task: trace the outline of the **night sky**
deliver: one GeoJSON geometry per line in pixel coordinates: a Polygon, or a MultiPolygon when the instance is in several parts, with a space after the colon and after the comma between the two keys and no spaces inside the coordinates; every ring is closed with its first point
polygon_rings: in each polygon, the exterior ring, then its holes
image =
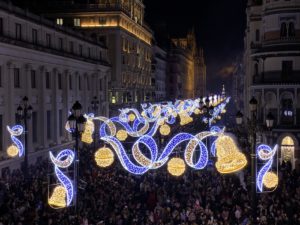
{"type": "Polygon", "coordinates": [[[228,1],[222,0],[210,0],[206,1],[196,0],[186,0],[182,1],[176,0],[144,0],[146,7],[146,21],[155,32],[159,42],[161,36],[166,37],[178,36],[186,33],[186,31],[194,26],[196,32],[198,45],[204,48],[205,59],[207,66],[208,90],[214,92],[220,90],[220,86],[223,82],[227,84],[227,89],[230,89],[230,72],[227,68],[237,61],[237,59],[241,60],[243,48],[243,41],[246,24],[246,4],[247,0],[232,0],[228,1]]]}

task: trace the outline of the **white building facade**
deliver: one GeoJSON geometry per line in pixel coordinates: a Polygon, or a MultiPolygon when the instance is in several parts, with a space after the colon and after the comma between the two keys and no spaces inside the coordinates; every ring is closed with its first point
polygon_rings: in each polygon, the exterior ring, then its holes
{"type": "MultiPolygon", "coordinates": [[[[47,157],[49,149],[60,148],[71,143],[72,139],[66,132],[64,126],[73,103],[78,100],[82,104],[84,112],[88,112],[92,99],[95,95],[100,101],[98,114],[108,116],[108,79],[110,71],[110,66],[107,60],[107,49],[99,44],[85,38],[67,29],[60,27],[49,21],[9,4],[0,1],[0,158],[6,159],[6,149],[11,143],[10,137],[6,129],[7,124],[11,126],[16,124],[16,109],[25,95],[29,98],[29,103],[33,108],[32,116],[28,121],[28,142],[29,162],[33,163],[40,157],[47,157]]],[[[19,160],[12,159],[0,162],[0,167],[19,165],[11,163],[19,160]]]]}
{"type": "MultiPolygon", "coordinates": [[[[280,148],[279,156],[281,161],[291,162],[293,168],[299,166],[300,148],[299,150],[300,134],[300,0],[265,0],[261,1],[248,1],[247,14],[247,26],[245,40],[245,52],[244,56],[246,76],[245,77],[245,103],[249,102],[252,96],[255,96],[258,101],[258,122],[262,124],[266,119],[267,114],[271,112],[275,118],[275,126],[272,132],[272,144],[278,144],[280,148]]],[[[248,105],[245,104],[246,113],[249,115],[248,105]]]]}

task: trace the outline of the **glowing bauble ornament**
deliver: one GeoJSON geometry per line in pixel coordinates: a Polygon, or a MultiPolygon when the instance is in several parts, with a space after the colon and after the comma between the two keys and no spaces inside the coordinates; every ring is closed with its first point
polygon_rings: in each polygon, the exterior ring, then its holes
{"type": "Polygon", "coordinates": [[[51,196],[48,200],[48,204],[52,207],[55,208],[62,208],[66,207],[66,189],[62,186],[60,185],[55,187],[51,196]]]}
{"type": "Polygon", "coordinates": [[[130,113],[128,117],[129,121],[133,122],[136,118],[136,116],[135,115],[131,113],[131,115],[130,113]]]}
{"type": "Polygon", "coordinates": [[[194,114],[196,115],[199,115],[201,111],[197,108],[194,110],[194,114]]]}
{"type": "Polygon", "coordinates": [[[273,172],[268,172],[264,175],[263,179],[263,183],[265,187],[269,189],[277,187],[279,179],[278,178],[277,174],[276,174],[273,172]]]}
{"type": "Polygon", "coordinates": [[[159,130],[161,135],[166,136],[170,134],[170,126],[166,124],[165,124],[161,126],[159,130]]]}
{"type": "Polygon", "coordinates": [[[185,171],[185,167],[186,167],[184,162],[185,161],[180,158],[177,157],[173,158],[169,161],[167,165],[167,169],[170,174],[174,176],[181,176],[185,171]]]}
{"type": "Polygon", "coordinates": [[[217,138],[216,143],[217,156],[218,158],[216,164],[215,163],[217,170],[221,173],[233,173],[238,171],[245,167],[247,165],[247,161],[245,155],[239,151],[237,145],[232,137],[228,135],[221,135],[221,136],[217,138]]]}
{"type": "Polygon", "coordinates": [[[108,147],[105,147],[98,149],[95,153],[94,157],[97,165],[104,168],[110,166],[114,161],[114,155],[111,149],[107,148],[108,147]]]}
{"type": "Polygon", "coordinates": [[[20,150],[16,147],[18,146],[12,145],[10,145],[7,150],[7,155],[10,157],[14,157],[18,155],[19,151],[20,150]]]}
{"type": "Polygon", "coordinates": [[[124,130],[119,130],[116,135],[117,138],[121,141],[125,141],[127,139],[128,135],[126,131],[124,130]]]}

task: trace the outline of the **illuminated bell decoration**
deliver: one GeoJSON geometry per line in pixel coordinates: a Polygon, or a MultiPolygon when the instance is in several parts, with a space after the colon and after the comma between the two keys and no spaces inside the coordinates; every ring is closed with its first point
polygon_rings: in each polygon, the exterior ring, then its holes
{"type": "Polygon", "coordinates": [[[179,113],[180,119],[180,125],[184,126],[184,125],[188,124],[193,121],[193,118],[188,115],[188,114],[184,112],[180,112],[182,113],[179,113]]]}
{"type": "Polygon", "coordinates": [[[81,137],[81,141],[85,143],[90,144],[93,142],[93,137],[92,137],[94,130],[94,124],[91,120],[87,120],[86,124],[85,122],[85,127],[84,132],[83,132],[81,137]]]}
{"type": "Polygon", "coordinates": [[[130,113],[128,117],[129,121],[133,122],[135,120],[136,116],[135,115],[131,113],[131,115],[130,113]]]}
{"type": "Polygon", "coordinates": [[[114,161],[114,155],[111,149],[107,148],[108,147],[104,147],[99,149],[95,152],[94,158],[95,157],[96,164],[100,167],[104,167],[103,168],[110,166],[114,161]]]}
{"type": "Polygon", "coordinates": [[[159,130],[161,135],[166,136],[170,134],[170,126],[166,124],[165,124],[161,126],[159,130]]]}
{"type": "Polygon", "coordinates": [[[66,207],[66,189],[62,186],[60,185],[55,187],[51,196],[48,200],[48,204],[52,207],[55,208],[62,208],[66,207]]]}
{"type": "Polygon", "coordinates": [[[20,150],[16,147],[18,146],[12,145],[10,145],[7,150],[7,155],[10,157],[14,157],[18,155],[19,151],[20,150]]]}
{"type": "Polygon", "coordinates": [[[121,141],[125,141],[127,139],[128,135],[126,131],[124,130],[119,130],[116,135],[117,138],[121,141]]]}
{"type": "Polygon", "coordinates": [[[180,158],[176,157],[174,158],[173,158],[169,161],[167,165],[167,169],[170,174],[174,176],[181,176],[185,171],[185,166],[186,168],[184,161],[180,158]]]}
{"type": "Polygon", "coordinates": [[[198,115],[202,112],[197,108],[194,110],[194,112],[197,116],[198,115]]]}
{"type": "Polygon", "coordinates": [[[244,154],[239,151],[237,145],[232,137],[231,137],[227,135],[221,135],[216,141],[216,145],[217,155],[218,159],[215,165],[218,171],[225,174],[237,172],[243,168],[247,165],[247,160],[244,154]]]}
{"type": "Polygon", "coordinates": [[[269,189],[277,187],[279,179],[278,178],[277,174],[276,174],[273,172],[268,172],[264,175],[263,179],[263,183],[265,187],[269,189]]]}

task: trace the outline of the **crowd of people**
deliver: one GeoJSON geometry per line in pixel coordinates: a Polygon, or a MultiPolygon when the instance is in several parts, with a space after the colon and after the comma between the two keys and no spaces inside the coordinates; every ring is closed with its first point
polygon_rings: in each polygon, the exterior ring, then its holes
{"type": "MultiPolygon", "coordinates": [[[[212,167],[200,171],[188,170],[182,177],[173,177],[164,168],[139,176],[132,175],[120,167],[116,161],[110,168],[101,169],[97,167],[95,163],[91,163],[93,154],[93,150],[83,149],[81,154],[79,192],[77,210],[73,207],[56,210],[47,205],[48,191],[48,161],[40,161],[29,167],[29,179],[25,179],[21,170],[9,171],[2,175],[0,186],[0,225],[111,225],[244,225],[251,224],[251,204],[249,174],[246,169],[243,174],[246,185],[242,184],[240,177],[235,174],[227,175],[221,175],[212,167]]],[[[281,225],[300,224],[300,173],[291,169],[290,164],[282,164],[279,171],[280,183],[276,191],[270,193],[258,194],[257,213],[258,224],[268,224],[281,225]]]]}

